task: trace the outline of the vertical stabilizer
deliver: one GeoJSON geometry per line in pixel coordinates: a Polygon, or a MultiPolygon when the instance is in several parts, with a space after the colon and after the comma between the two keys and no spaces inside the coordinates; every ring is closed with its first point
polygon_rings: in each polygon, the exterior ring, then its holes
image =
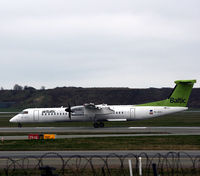
{"type": "Polygon", "coordinates": [[[179,80],[175,81],[176,85],[170,96],[165,100],[159,101],[143,104],[139,105],[142,106],[171,106],[182,107],[186,107],[189,99],[189,97],[191,93],[194,83],[196,83],[196,80],[179,80]]]}
{"type": "Polygon", "coordinates": [[[194,83],[196,83],[196,80],[179,80],[174,82],[176,83],[176,84],[175,88],[170,96],[169,96],[167,104],[171,106],[181,106],[186,107],[188,102],[189,97],[191,93],[194,83]]]}

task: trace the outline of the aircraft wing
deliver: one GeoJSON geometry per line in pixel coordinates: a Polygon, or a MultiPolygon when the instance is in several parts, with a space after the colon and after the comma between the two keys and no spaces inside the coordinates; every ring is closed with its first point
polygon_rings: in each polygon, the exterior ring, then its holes
{"type": "Polygon", "coordinates": [[[111,109],[106,105],[104,105],[98,106],[92,103],[88,103],[90,104],[84,104],[85,112],[86,110],[87,114],[91,113],[97,115],[104,115],[113,113],[114,111],[111,109]]]}
{"type": "Polygon", "coordinates": [[[95,110],[100,110],[101,108],[96,106],[95,104],[91,103],[87,104],[84,104],[84,106],[86,109],[95,110]]]}

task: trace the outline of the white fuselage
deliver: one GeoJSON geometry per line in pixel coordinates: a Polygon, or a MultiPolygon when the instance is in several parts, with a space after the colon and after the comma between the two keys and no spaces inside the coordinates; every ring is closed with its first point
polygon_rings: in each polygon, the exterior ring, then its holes
{"type": "Polygon", "coordinates": [[[127,121],[140,120],[145,119],[152,118],[164,115],[178,112],[183,111],[189,109],[186,107],[178,107],[156,106],[148,106],[126,105],[110,105],[112,106],[101,104],[103,105],[97,105],[100,109],[109,108],[111,111],[108,112],[103,110],[98,112],[99,113],[93,112],[95,113],[87,112],[84,107],[85,106],[78,106],[72,107],[73,112],[71,114],[71,118],[69,117],[69,113],[65,111],[66,107],[56,108],[31,108],[23,110],[22,112],[10,119],[10,122],[20,123],[24,123],[47,122],[56,122],[79,121],[127,121]]]}

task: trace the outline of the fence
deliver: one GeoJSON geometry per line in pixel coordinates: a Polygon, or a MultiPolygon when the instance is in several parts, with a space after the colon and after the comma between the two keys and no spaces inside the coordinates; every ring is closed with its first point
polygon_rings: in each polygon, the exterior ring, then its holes
{"type": "Polygon", "coordinates": [[[86,156],[79,155],[67,156],[62,156],[57,153],[47,153],[39,157],[33,157],[33,156],[21,158],[0,158],[0,175],[13,176],[17,175],[40,176],[87,176],[91,175],[94,176],[126,176],[130,175],[137,176],[165,175],[170,176],[168,175],[198,176],[200,175],[200,156],[190,156],[189,154],[182,152],[177,153],[175,152],[170,152],[164,155],[158,153],[152,156],[151,156],[146,153],[141,153],[137,155],[133,154],[121,155],[114,154],[110,154],[105,156],[98,155],[86,156]]]}

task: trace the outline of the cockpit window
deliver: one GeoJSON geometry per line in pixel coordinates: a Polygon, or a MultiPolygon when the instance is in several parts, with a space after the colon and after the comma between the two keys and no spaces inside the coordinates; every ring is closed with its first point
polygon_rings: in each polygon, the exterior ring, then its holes
{"type": "Polygon", "coordinates": [[[19,114],[28,114],[28,111],[23,111],[19,114]]]}

